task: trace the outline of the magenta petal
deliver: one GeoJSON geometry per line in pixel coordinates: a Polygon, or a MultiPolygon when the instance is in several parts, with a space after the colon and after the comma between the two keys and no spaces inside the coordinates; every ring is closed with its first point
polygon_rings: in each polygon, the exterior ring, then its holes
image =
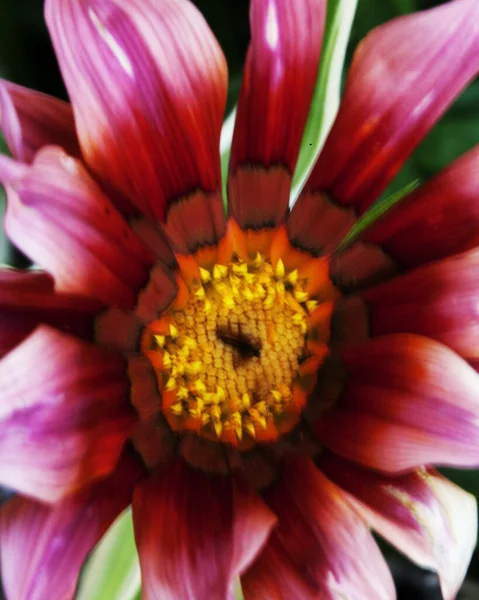
{"type": "Polygon", "coordinates": [[[367,229],[362,237],[364,241],[381,245],[390,256],[401,266],[407,268],[452,255],[479,245],[479,180],[477,176],[479,168],[479,145],[458,159],[432,179],[401,200],[397,205],[367,229]]]}
{"type": "Polygon", "coordinates": [[[81,154],[76,135],[72,107],[67,103],[47,95],[12,83],[4,80],[0,80],[0,128],[5,138],[10,151],[15,158],[22,162],[30,163],[39,149],[46,145],[58,145],[64,148],[68,154],[77,157],[81,154]]]}
{"type": "Polygon", "coordinates": [[[457,0],[430,10],[398,18],[374,30],[358,47],[352,64],[340,110],[307,186],[310,189],[328,192],[340,204],[354,206],[361,214],[376,199],[398,171],[409,155],[464,87],[479,72],[479,37],[477,29],[479,18],[479,5],[476,0],[457,0]]]}
{"type": "Polygon", "coordinates": [[[45,323],[81,337],[89,338],[93,337],[93,318],[105,307],[99,302],[85,297],[60,294],[56,294],[53,289],[53,279],[46,273],[39,271],[22,271],[4,268],[0,270],[0,358],[20,342],[40,323],[45,323]]]}
{"type": "Polygon", "coordinates": [[[81,493],[70,497],[52,506],[45,505],[20,497],[14,498],[0,510],[0,554],[3,583],[8,600],[32,600],[73,599],[80,570],[87,555],[119,514],[127,507],[131,500],[133,485],[142,472],[126,455],[112,476],[81,493]]]}
{"type": "Polygon", "coordinates": [[[367,342],[344,348],[341,354],[347,373],[347,382],[336,406],[322,416],[315,424],[316,431],[323,443],[339,454],[366,466],[393,473],[401,472],[429,463],[459,466],[478,466],[479,459],[479,375],[464,361],[447,347],[430,339],[413,335],[391,335],[372,339],[367,342]]]}
{"type": "Polygon", "coordinates": [[[54,276],[57,290],[65,292],[84,294],[113,305],[129,308],[134,305],[137,291],[146,283],[148,270],[152,257],[129,227],[127,223],[103,194],[79,162],[68,156],[59,148],[49,147],[39,152],[32,167],[25,167],[24,175],[6,187],[8,204],[5,226],[7,233],[14,243],[34,261],[40,264],[54,276]]]}
{"type": "Polygon", "coordinates": [[[253,598],[273,598],[277,600],[289,600],[293,598],[318,598],[330,600],[345,598],[388,600],[395,598],[394,586],[388,567],[367,526],[343,492],[316,469],[312,462],[301,459],[286,462],[280,481],[265,492],[265,500],[278,517],[278,524],[263,552],[242,579],[246,599],[253,598]]]}
{"type": "Polygon", "coordinates": [[[216,476],[195,470],[178,461],[161,468],[147,480],[142,481],[136,488],[133,503],[133,517],[142,573],[143,595],[145,599],[172,600],[191,598],[197,600],[226,600],[234,578],[249,565],[265,541],[275,520],[272,514],[257,495],[241,484],[236,484],[231,477],[216,476]]]}
{"type": "Polygon", "coordinates": [[[217,192],[221,186],[219,142],[226,97],[227,71],[223,54],[201,14],[190,2],[171,0],[46,0],[46,19],[74,110],[78,134],[85,159],[93,170],[134,202],[145,215],[163,219],[169,203],[199,188],[206,192],[217,192]]]}
{"type": "Polygon", "coordinates": [[[417,564],[437,571],[440,579],[444,600],[454,600],[463,580],[476,544],[477,532],[477,509],[475,497],[462,490],[430,468],[416,471],[402,476],[388,477],[366,469],[333,455],[327,454],[319,461],[318,466],[328,477],[358,500],[357,508],[373,528],[417,564]]]}
{"type": "Polygon", "coordinates": [[[129,386],[124,359],[118,354],[70,337],[43,325],[0,361],[0,385],[2,392],[0,407],[0,483],[45,502],[53,502],[87,485],[94,480],[109,474],[115,466],[123,446],[133,427],[135,416],[128,402],[129,386]]]}
{"type": "Polygon", "coordinates": [[[435,339],[447,345],[468,360],[479,360],[479,319],[477,306],[479,293],[479,249],[474,249],[467,252],[425,265],[363,292],[361,296],[366,301],[369,318],[369,331],[371,336],[393,333],[414,333],[435,339]]]}
{"type": "Polygon", "coordinates": [[[326,0],[303,0],[297,3],[286,0],[252,0],[250,7],[251,41],[247,56],[238,104],[234,134],[231,151],[229,191],[229,214],[243,226],[260,226],[264,223],[274,223],[283,218],[287,208],[291,181],[279,189],[273,202],[263,191],[271,178],[272,195],[277,186],[275,170],[264,172],[265,182],[257,175],[247,190],[237,184],[236,178],[237,170],[245,166],[259,168],[283,167],[285,172],[291,176],[295,168],[304,127],[308,114],[316,80],[321,50],[326,8],[326,0]]]}

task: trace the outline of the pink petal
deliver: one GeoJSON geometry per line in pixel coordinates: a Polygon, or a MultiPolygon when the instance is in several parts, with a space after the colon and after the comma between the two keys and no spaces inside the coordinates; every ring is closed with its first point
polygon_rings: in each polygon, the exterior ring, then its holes
{"type": "Polygon", "coordinates": [[[374,30],[360,45],[355,55],[338,115],[307,186],[310,189],[328,192],[334,200],[343,205],[354,205],[360,214],[379,196],[420,141],[445,111],[454,99],[479,71],[479,5],[476,0],[456,0],[433,9],[398,18],[374,30]]]}
{"type": "Polygon", "coordinates": [[[412,335],[391,335],[375,338],[364,343],[350,346],[340,352],[348,377],[343,391],[334,408],[324,414],[315,424],[315,429],[322,442],[339,454],[367,466],[387,472],[401,472],[428,463],[461,466],[475,466],[479,464],[479,376],[466,362],[445,346],[430,339],[412,335]]]}
{"type": "Polygon", "coordinates": [[[367,526],[342,491],[322,475],[309,460],[290,460],[285,466],[281,479],[265,493],[265,499],[278,516],[278,523],[264,551],[242,579],[246,600],[250,598],[273,598],[279,600],[295,598],[318,598],[332,600],[338,598],[369,598],[389,600],[395,598],[394,586],[390,572],[367,526]]]}
{"type": "Polygon", "coordinates": [[[46,323],[75,335],[87,338],[93,338],[93,322],[95,317],[104,307],[101,303],[86,297],[61,294],[56,294],[53,290],[53,279],[47,274],[40,271],[22,271],[4,268],[0,270],[0,358],[8,352],[19,343],[40,323],[46,323]]]}
{"type": "Polygon", "coordinates": [[[45,502],[53,502],[87,485],[94,480],[109,474],[115,466],[124,444],[134,425],[135,415],[128,402],[128,382],[125,362],[119,354],[75,339],[42,325],[0,362],[0,387],[2,391],[0,406],[0,483],[45,502]]]}
{"type": "Polygon", "coordinates": [[[4,136],[10,151],[17,160],[28,163],[32,162],[35,154],[43,146],[52,144],[62,146],[71,156],[80,157],[81,153],[75,131],[75,126],[71,106],[67,103],[42,93],[31,90],[4,80],[0,80],[0,128],[4,136]]]}
{"type": "Polygon", "coordinates": [[[287,208],[290,188],[290,178],[295,168],[304,127],[309,111],[319,64],[326,9],[326,0],[304,0],[300,2],[290,2],[286,0],[252,0],[250,7],[251,41],[247,56],[238,105],[230,162],[230,176],[228,185],[229,205],[229,214],[237,220],[241,226],[260,227],[267,223],[275,223],[283,218],[287,208]],[[279,186],[276,182],[278,175],[269,168],[281,166],[289,179],[280,189],[280,194],[273,198],[273,193],[265,195],[263,188],[279,186]],[[246,165],[259,171],[254,176],[248,193],[236,182],[237,177],[249,176],[241,173],[246,165]]]}
{"type": "Polygon", "coordinates": [[[351,494],[359,501],[357,505],[361,513],[377,532],[422,567],[435,570],[439,573],[444,600],[454,600],[463,580],[476,544],[477,530],[477,508],[475,498],[440,475],[432,469],[422,469],[402,476],[388,477],[366,469],[333,455],[327,455],[318,463],[321,470],[338,485],[351,494]]]}
{"type": "Polygon", "coordinates": [[[298,3],[291,3],[286,0],[252,0],[250,7],[251,40],[246,61],[238,105],[231,155],[231,169],[233,173],[240,164],[254,164],[268,167],[281,164],[292,173],[296,164],[303,130],[308,114],[318,70],[327,2],[323,0],[308,0],[298,3]]]}
{"type": "Polygon", "coordinates": [[[201,14],[191,3],[184,0],[46,0],[46,19],[74,110],[78,134],[85,159],[94,171],[117,188],[135,203],[145,215],[163,219],[169,203],[198,189],[207,192],[219,191],[221,183],[219,152],[219,141],[226,96],[227,72],[224,56],[201,14]]]}
{"type": "Polygon", "coordinates": [[[7,183],[11,183],[21,178],[28,172],[28,167],[24,164],[3,154],[0,154],[0,182],[4,187],[7,183]]]}
{"type": "Polygon", "coordinates": [[[69,157],[60,148],[48,147],[38,154],[32,167],[27,167],[24,176],[6,186],[8,205],[5,225],[7,233],[14,243],[34,261],[46,268],[54,277],[57,291],[85,294],[104,302],[128,308],[134,305],[137,291],[145,284],[152,257],[110,202],[102,193],[79,162],[69,157]]]}
{"type": "Polygon", "coordinates": [[[457,160],[431,180],[411,193],[367,230],[361,238],[365,241],[381,245],[398,264],[404,267],[410,267],[455,254],[479,245],[479,181],[477,175],[479,167],[479,145],[457,160]]]}
{"type": "Polygon", "coordinates": [[[256,492],[250,489],[242,480],[235,481],[233,509],[234,513],[234,537],[233,556],[231,570],[234,575],[243,573],[252,563],[269,538],[271,531],[276,524],[276,517],[267,506],[258,496],[256,492]]]}
{"type": "Polygon", "coordinates": [[[179,461],[163,467],[136,488],[133,503],[133,517],[142,573],[144,599],[176,600],[180,598],[193,598],[197,600],[226,600],[234,578],[251,562],[266,540],[275,520],[273,516],[257,495],[229,477],[209,475],[202,471],[192,469],[179,461]]]}
{"type": "Polygon", "coordinates": [[[0,534],[1,538],[0,553],[3,582],[8,600],[50,600],[54,598],[65,600],[73,598],[80,570],[87,555],[121,511],[127,507],[131,500],[133,485],[141,474],[141,469],[126,455],[112,476],[81,493],[70,497],[52,506],[45,505],[17,496],[0,510],[0,534]]]}
{"type": "Polygon", "coordinates": [[[368,307],[370,335],[374,336],[390,333],[414,333],[435,339],[447,345],[467,359],[479,358],[479,312],[478,308],[479,286],[479,250],[475,249],[462,254],[426,265],[364,292],[362,296],[368,307]]]}

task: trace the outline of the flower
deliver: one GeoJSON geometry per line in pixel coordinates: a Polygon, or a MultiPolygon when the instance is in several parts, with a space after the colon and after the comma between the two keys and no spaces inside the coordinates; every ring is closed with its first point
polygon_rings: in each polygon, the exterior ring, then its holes
{"type": "Polygon", "coordinates": [[[369,530],[373,529],[422,566],[438,570],[445,600],[455,598],[477,539],[475,499],[442,477],[430,465],[476,466],[479,462],[479,403],[477,291],[479,268],[479,146],[410,194],[362,233],[354,243],[341,243],[345,235],[376,198],[461,89],[479,72],[479,5],[476,0],[456,0],[429,11],[397,19],[373,31],[356,51],[339,113],[304,190],[289,214],[289,191],[318,70],[326,0],[251,0],[251,39],[239,101],[228,178],[228,218],[223,211],[218,145],[226,95],[226,61],[202,17],[187,0],[46,0],[46,18],[72,105],[4,81],[0,87],[2,129],[14,158],[0,157],[0,175],[7,191],[6,231],[14,243],[46,271],[1,270],[0,482],[20,493],[0,509],[1,566],[8,599],[72,598],[84,558],[121,511],[131,503],[145,598],[227,599],[233,579],[240,574],[245,598],[394,598],[390,572],[369,530]]]}

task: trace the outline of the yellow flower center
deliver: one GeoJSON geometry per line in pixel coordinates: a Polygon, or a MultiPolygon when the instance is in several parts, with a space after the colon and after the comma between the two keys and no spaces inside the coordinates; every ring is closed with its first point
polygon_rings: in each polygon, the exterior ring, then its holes
{"type": "MultiPolygon", "coordinates": [[[[308,278],[302,275],[298,268],[288,269],[282,259],[275,260],[257,251],[253,257],[242,258],[233,251],[226,264],[216,262],[203,266],[195,264],[194,275],[182,279],[177,301],[156,321],[147,328],[143,341],[143,348],[155,367],[162,396],[162,410],[171,428],[176,431],[196,431],[200,436],[246,448],[257,442],[272,441],[293,428],[299,419],[306,400],[305,375],[310,377],[311,368],[301,369],[311,363],[311,358],[322,355],[323,344],[309,344],[308,325],[311,315],[317,311],[318,302],[308,290],[308,278]]],[[[328,323],[330,312],[325,312],[328,323]]]]}

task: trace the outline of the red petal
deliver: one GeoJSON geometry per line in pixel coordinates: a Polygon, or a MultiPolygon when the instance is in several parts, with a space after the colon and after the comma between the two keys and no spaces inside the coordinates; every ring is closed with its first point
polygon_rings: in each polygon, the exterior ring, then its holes
{"type": "Polygon", "coordinates": [[[174,268],[176,262],[171,245],[163,229],[158,222],[152,221],[143,217],[135,219],[130,219],[130,225],[137,235],[142,241],[151,251],[154,255],[156,260],[166,267],[174,268]]]}
{"type": "Polygon", "coordinates": [[[127,507],[131,500],[132,488],[142,471],[126,456],[111,477],[95,485],[88,490],[64,500],[51,507],[17,496],[0,510],[0,534],[1,538],[0,553],[3,583],[7,596],[13,600],[50,600],[54,598],[73,599],[81,567],[87,555],[121,511],[127,507]]]}
{"type": "Polygon", "coordinates": [[[251,37],[238,104],[235,128],[231,152],[230,179],[228,186],[229,204],[229,214],[237,220],[241,226],[259,226],[263,223],[276,222],[284,217],[289,199],[290,177],[274,199],[263,193],[263,187],[277,187],[275,169],[269,171],[271,167],[283,167],[285,175],[291,176],[295,168],[304,127],[309,111],[318,69],[324,25],[326,5],[325,0],[304,0],[300,2],[290,2],[286,0],[252,0],[250,9],[251,37]],[[238,170],[244,165],[257,167],[268,168],[252,181],[247,192],[233,183],[238,170]],[[255,216],[259,211],[261,220],[255,216]]]}
{"type": "Polygon", "coordinates": [[[288,236],[294,245],[317,255],[331,254],[356,222],[356,218],[353,210],[341,207],[333,203],[324,193],[312,193],[306,190],[299,197],[286,221],[288,236]]]}
{"type": "Polygon", "coordinates": [[[479,180],[477,176],[479,165],[479,145],[464,155],[426,184],[418,188],[405,198],[367,229],[362,237],[365,241],[380,244],[401,266],[410,267],[467,250],[479,244],[479,180]]]}
{"type": "Polygon", "coordinates": [[[390,333],[414,333],[438,340],[449,346],[462,356],[468,359],[479,358],[479,317],[477,308],[479,292],[479,250],[475,249],[465,253],[426,265],[364,292],[362,296],[366,302],[369,316],[370,333],[374,336],[390,333]]]}
{"type": "Polygon", "coordinates": [[[265,541],[275,520],[258,496],[228,477],[210,475],[190,468],[179,461],[159,470],[149,479],[141,482],[135,491],[133,503],[133,517],[142,573],[144,599],[176,600],[180,598],[193,598],[197,600],[226,600],[234,577],[251,562],[265,541]]]}
{"type": "Polygon", "coordinates": [[[428,463],[462,466],[476,466],[479,462],[479,375],[452,351],[435,341],[412,335],[391,335],[378,338],[343,349],[341,355],[349,375],[347,384],[335,407],[315,423],[315,429],[323,443],[339,454],[367,466],[387,472],[400,472],[428,463]]]}
{"type": "Polygon", "coordinates": [[[220,192],[213,194],[208,194],[201,191],[196,191],[170,205],[164,229],[168,236],[171,247],[177,252],[185,254],[197,252],[198,248],[207,245],[215,245],[225,233],[226,223],[222,196],[220,192]]]}
{"type": "Polygon", "coordinates": [[[39,149],[44,146],[52,144],[62,146],[71,156],[80,157],[81,153],[75,131],[75,126],[71,106],[67,103],[42,93],[19,86],[7,81],[0,80],[0,126],[10,151],[15,158],[20,161],[30,163],[39,149]]]}
{"type": "Polygon", "coordinates": [[[398,171],[408,156],[464,87],[479,72],[479,37],[476,32],[479,19],[479,5],[476,0],[457,0],[433,9],[398,18],[376,29],[360,44],[353,60],[340,110],[308,184],[311,189],[329,192],[339,204],[352,205],[361,213],[377,198],[398,171]]]}
{"type": "Polygon", "coordinates": [[[2,268],[0,272],[0,357],[2,357],[26,337],[40,321],[37,311],[43,303],[44,297],[51,298],[54,294],[53,289],[54,283],[52,278],[44,272],[32,271],[21,271],[9,268],[2,268]],[[25,308],[25,298],[29,298],[28,306],[25,308]]]}
{"type": "Polygon", "coordinates": [[[393,581],[386,564],[364,521],[358,515],[342,491],[322,475],[309,460],[294,460],[286,464],[280,481],[265,493],[265,499],[278,516],[278,523],[264,551],[242,579],[246,598],[274,598],[278,600],[289,600],[293,598],[312,598],[331,599],[343,597],[368,598],[390,600],[395,597],[393,581]]]}
{"type": "Polygon", "coordinates": [[[242,481],[236,481],[234,489],[234,540],[233,557],[231,571],[236,575],[244,572],[251,564],[267,541],[271,531],[276,522],[276,518],[269,508],[260,499],[257,494],[242,481]]]}
{"type": "Polygon", "coordinates": [[[284,219],[289,198],[291,183],[291,175],[282,166],[276,166],[266,169],[260,167],[247,165],[238,167],[234,173],[230,173],[228,180],[228,196],[230,213],[243,229],[262,229],[275,227],[284,219]]]}
{"type": "Polygon", "coordinates": [[[93,319],[104,306],[97,301],[81,296],[76,296],[53,293],[53,279],[45,273],[38,271],[19,271],[12,269],[0,269],[0,358],[20,342],[40,323],[45,323],[85,338],[93,338],[93,319]]]}
{"type": "Polygon", "coordinates": [[[46,18],[64,78],[74,109],[79,138],[85,158],[93,170],[131,199],[145,215],[163,219],[169,203],[198,189],[208,192],[219,191],[221,184],[219,153],[219,141],[226,96],[227,73],[225,60],[217,43],[202,16],[192,4],[183,0],[132,0],[125,2],[118,0],[47,0],[46,5],[46,18]]]}
{"type": "Polygon", "coordinates": [[[445,600],[453,600],[460,588],[476,544],[477,530],[477,510],[475,498],[447,480],[432,469],[422,469],[402,476],[387,477],[366,469],[333,455],[325,455],[318,464],[326,475],[357,499],[360,511],[377,532],[422,567],[438,571],[445,600]]]}
{"type": "Polygon", "coordinates": [[[163,312],[172,302],[175,298],[178,292],[178,286],[174,274],[163,267],[161,263],[157,263],[150,271],[148,283],[138,296],[137,303],[135,310],[135,315],[146,324],[159,318],[163,312]]]}
{"type": "Polygon", "coordinates": [[[301,573],[276,536],[272,535],[267,545],[252,566],[241,578],[241,586],[245,600],[289,600],[293,599],[310,600],[316,599],[327,600],[335,600],[324,590],[319,591],[301,573]]]}
{"type": "Polygon", "coordinates": [[[330,276],[336,287],[346,294],[353,292],[382,281],[393,275],[398,271],[398,267],[391,257],[383,251],[381,247],[371,244],[366,244],[360,241],[343,250],[332,255],[330,266],[330,276]]]}
{"type": "Polygon", "coordinates": [[[0,406],[0,483],[46,502],[52,502],[110,473],[115,466],[124,444],[133,427],[135,416],[128,403],[128,383],[125,363],[120,355],[80,341],[42,325],[25,341],[9,353],[0,363],[0,387],[3,391],[0,406]]]}
{"type": "Polygon", "coordinates": [[[54,275],[57,290],[67,292],[84,294],[105,302],[127,308],[134,304],[137,290],[146,282],[148,270],[152,257],[130,229],[128,225],[89,176],[79,162],[67,156],[61,149],[49,147],[38,154],[32,167],[26,168],[25,175],[7,187],[7,204],[6,229],[13,242],[33,260],[41,265],[54,275]]]}

